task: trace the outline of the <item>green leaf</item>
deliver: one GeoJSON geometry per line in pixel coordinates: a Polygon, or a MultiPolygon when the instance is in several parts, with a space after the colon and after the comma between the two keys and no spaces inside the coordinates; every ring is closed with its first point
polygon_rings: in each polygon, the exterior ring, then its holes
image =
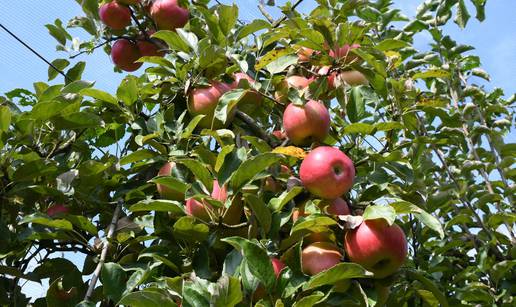
{"type": "Polygon", "coordinates": [[[115,263],[105,263],[102,267],[100,279],[101,278],[103,294],[110,299],[115,302],[120,300],[123,294],[126,290],[127,275],[125,271],[119,264],[115,263]]]}
{"type": "Polygon", "coordinates": [[[101,101],[107,102],[111,104],[117,105],[118,103],[117,98],[108,93],[97,89],[91,88],[87,88],[85,89],[84,89],[79,92],[81,95],[88,96],[101,101]]]}
{"type": "Polygon", "coordinates": [[[470,17],[470,15],[465,4],[464,0],[459,0],[457,6],[457,10],[456,17],[454,20],[457,25],[459,25],[460,28],[464,29],[470,17]]]}
{"type": "Polygon", "coordinates": [[[271,227],[272,221],[272,215],[269,209],[262,199],[258,197],[254,194],[244,194],[244,199],[246,200],[257,219],[265,234],[269,234],[268,233],[271,227]]]}
{"type": "Polygon", "coordinates": [[[162,200],[146,199],[135,204],[129,207],[129,211],[134,212],[144,212],[149,211],[166,212],[170,212],[174,215],[183,214],[184,212],[183,206],[180,202],[168,200],[162,200]]]}
{"type": "Polygon", "coordinates": [[[419,281],[425,288],[426,289],[433,293],[435,296],[439,301],[442,307],[448,307],[449,305],[445,295],[440,291],[436,283],[435,283],[431,280],[425,277],[422,272],[417,271],[413,270],[407,270],[406,273],[407,277],[411,279],[419,281]]]}
{"type": "Polygon", "coordinates": [[[213,177],[211,173],[209,171],[206,165],[197,160],[191,159],[180,159],[175,161],[185,166],[193,173],[196,178],[202,182],[204,186],[208,188],[209,191],[213,190],[212,189],[213,181],[213,177]]]}
{"type": "Polygon", "coordinates": [[[37,224],[54,228],[69,230],[72,230],[73,228],[72,224],[69,221],[61,219],[53,219],[41,214],[42,213],[33,213],[35,214],[28,215],[23,218],[19,221],[19,224],[25,224],[30,223],[37,224]]]}
{"type": "Polygon", "coordinates": [[[234,109],[242,98],[249,92],[249,90],[241,89],[236,89],[227,92],[223,94],[220,98],[215,110],[214,116],[224,124],[225,124],[232,114],[234,109]]]}
{"type": "Polygon", "coordinates": [[[88,218],[84,216],[72,215],[67,215],[63,218],[71,222],[75,227],[88,233],[93,235],[97,235],[98,231],[94,224],[88,218]]]}
{"type": "Polygon", "coordinates": [[[237,305],[242,302],[243,296],[240,282],[238,278],[231,276],[223,275],[217,282],[215,285],[218,291],[215,292],[212,297],[213,306],[222,306],[233,307],[237,305]]]}
{"type": "Polygon", "coordinates": [[[375,127],[373,125],[365,123],[353,123],[351,124],[346,126],[343,130],[345,134],[359,134],[368,135],[374,132],[375,131],[375,127]]]}
{"type": "Polygon", "coordinates": [[[186,216],[181,218],[174,224],[173,228],[174,236],[178,239],[182,239],[186,241],[193,241],[191,242],[201,241],[205,240],[209,234],[209,228],[206,224],[197,223],[195,218],[190,216],[186,216]]]}
{"type": "Polygon", "coordinates": [[[117,304],[129,306],[134,307],[147,307],[151,306],[170,307],[176,307],[177,305],[169,294],[167,290],[158,288],[146,288],[146,289],[139,291],[129,293],[124,296],[117,304]]]}
{"type": "Polygon", "coordinates": [[[188,32],[181,28],[177,28],[176,31],[183,41],[186,42],[191,49],[197,52],[198,48],[198,40],[197,36],[193,33],[192,32],[188,32]]]}
{"type": "Polygon", "coordinates": [[[67,84],[74,81],[80,80],[82,76],[82,74],[85,68],[86,64],[86,63],[81,61],[76,64],[71,68],[67,71],[66,76],[67,76],[66,83],[67,84]]]}
{"type": "MultiPolygon", "coordinates": [[[[58,70],[63,71],[70,63],[68,60],[64,59],[57,59],[51,62],[53,66],[57,68],[58,70]]],[[[59,72],[53,68],[54,67],[49,66],[48,71],[48,81],[50,81],[54,79],[58,76],[59,72]]]]}
{"type": "Polygon", "coordinates": [[[158,153],[150,150],[148,149],[142,149],[135,151],[120,159],[120,165],[124,165],[152,158],[158,156],[158,153]]]}
{"type": "Polygon", "coordinates": [[[271,153],[263,153],[244,161],[239,167],[233,175],[231,182],[233,190],[238,190],[248,182],[252,180],[257,174],[263,171],[271,165],[281,160],[283,157],[282,155],[271,153]]]}
{"type": "Polygon", "coordinates": [[[444,238],[444,231],[441,224],[438,219],[433,216],[417,206],[411,203],[406,201],[401,200],[389,204],[396,212],[396,214],[413,214],[418,220],[431,229],[435,231],[439,234],[441,238],[444,238]]]}
{"type": "Polygon", "coordinates": [[[206,115],[202,114],[198,114],[200,115],[197,115],[190,121],[188,125],[181,133],[181,139],[186,139],[190,138],[191,135],[197,126],[198,124],[206,115]]]}
{"type": "Polygon", "coordinates": [[[9,107],[5,106],[0,106],[0,134],[2,131],[6,131],[8,130],[11,123],[11,112],[9,107]]]}
{"type": "Polygon", "coordinates": [[[225,35],[228,35],[233,27],[234,27],[238,18],[238,8],[239,7],[234,4],[230,6],[228,5],[221,5],[217,6],[217,12],[219,16],[219,26],[222,31],[225,35]]]}
{"type": "Polygon", "coordinates": [[[386,220],[390,226],[391,225],[393,224],[396,218],[396,213],[395,209],[391,206],[379,205],[371,205],[373,206],[368,206],[364,211],[363,216],[364,220],[370,220],[382,218],[386,220]]]}
{"type": "Polygon", "coordinates": [[[365,115],[365,103],[363,90],[363,86],[352,87],[350,94],[350,98],[346,106],[346,109],[349,120],[354,123],[360,121],[365,115]]]}
{"type": "Polygon", "coordinates": [[[168,188],[174,191],[176,191],[183,194],[185,193],[189,186],[189,185],[185,183],[181,180],[177,178],[169,176],[165,177],[157,177],[151,180],[150,182],[163,185],[168,188]]]}
{"type": "Polygon", "coordinates": [[[62,93],[77,93],[84,89],[92,87],[94,84],[94,82],[85,81],[81,80],[77,80],[79,81],[74,81],[65,86],[62,90],[62,93]]]}
{"type": "Polygon", "coordinates": [[[450,73],[447,71],[439,69],[433,69],[426,71],[417,73],[412,76],[413,79],[417,79],[436,78],[448,78],[450,77],[450,73]]]}
{"type": "Polygon", "coordinates": [[[84,111],[85,112],[77,112],[58,117],[53,120],[56,129],[63,130],[68,130],[90,128],[98,128],[101,126],[102,122],[101,118],[98,115],[84,111]]]}
{"type": "Polygon", "coordinates": [[[171,50],[187,52],[191,51],[189,46],[175,31],[161,30],[152,35],[153,38],[156,38],[162,40],[168,45],[171,50]]]}
{"type": "Polygon", "coordinates": [[[236,40],[238,41],[247,36],[251,34],[261,30],[270,28],[271,25],[266,21],[261,19],[257,19],[250,22],[252,23],[247,24],[238,30],[240,31],[237,32],[237,36],[236,40]]]}
{"type": "Polygon", "coordinates": [[[289,191],[284,191],[280,196],[276,198],[272,198],[269,203],[269,206],[275,211],[279,211],[290,201],[304,190],[302,186],[296,186],[289,191]]]}
{"type": "Polygon", "coordinates": [[[132,76],[126,76],[122,81],[120,85],[117,90],[117,98],[122,101],[125,105],[130,106],[136,102],[138,98],[138,82],[136,77],[132,76]]]}
{"type": "Polygon", "coordinates": [[[331,268],[316,275],[311,277],[309,281],[303,286],[303,290],[308,290],[316,288],[321,286],[328,285],[332,285],[340,281],[349,279],[360,278],[369,278],[373,276],[373,274],[365,269],[361,266],[355,263],[343,262],[345,263],[340,263],[331,268]]]}
{"type": "Polygon", "coordinates": [[[322,300],[325,296],[323,292],[317,291],[311,294],[312,295],[305,296],[296,301],[293,307],[311,307],[322,301],[322,300]]]}
{"type": "Polygon", "coordinates": [[[291,234],[303,230],[309,230],[313,232],[321,232],[325,230],[328,226],[332,226],[338,224],[335,220],[329,217],[315,214],[312,214],[307,217],[303,218],[299,218],[293,226],[291,230],[291,234]]]}
{"type": "Polygon", "coordinates": [[[276,74],[282,72],[287,68],[292,65],[294,65],[297,63],[298,59],[297,55],[284,55],[286,56],[282,56],[266,65],[265,68],[271,74],[276,74]]]}
{"type": "Polygon", "coordinates": [[[276,279],[272,265],[271,261],[266,251],[255,243],[246,239],[239,237],[232,237],[226,238],[221,240],[230,244],[242,253],[247,262],[249,268],[252,274],[262,282],[266,288],[266,289],[271,290],[274,285],[276,279]]]}
{"type": "Polygon", "coordinates": [[[374,47],[377,49],[381,51],[393,50],[403,48],[409,45],[408,44],[408,43],[402,40],[392,39],[388,39],[384,40],[374,47]]]}

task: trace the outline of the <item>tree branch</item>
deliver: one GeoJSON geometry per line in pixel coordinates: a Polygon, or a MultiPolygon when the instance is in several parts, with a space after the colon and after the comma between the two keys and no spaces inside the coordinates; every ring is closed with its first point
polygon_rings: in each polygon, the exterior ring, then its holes
{"type": "Polygon", "coordinates": [[[84,299],[85,301],[89,301],[92,295],[101,272],[103,264],[104,264],[106,259],[108,250],[110,245],[109,241],[113,237],[122,208],[123,200],[119,200],[114,212],[111,222],[109,226],[108,232],[104,242],[103,241],[103,246],[100,259],[91,279],[89,286],[84,299]]]}
{"type": "Polygon", "coordinates": [[[276,143],[272,139],[250,116],[245,113],[241,111],[237,110],[236,112],[236,116],[244,122],[252,131],[255,135],[267,142],[270,146],[275,147],[276,143]]]}
{"type": "Polygon", "coordinates": [[[264,0],[260,0],[258,4],[258,8],[264,17],[272,24],[274,24],[275,20],[274,19],[266,10],[264,6],[264,0]]]}

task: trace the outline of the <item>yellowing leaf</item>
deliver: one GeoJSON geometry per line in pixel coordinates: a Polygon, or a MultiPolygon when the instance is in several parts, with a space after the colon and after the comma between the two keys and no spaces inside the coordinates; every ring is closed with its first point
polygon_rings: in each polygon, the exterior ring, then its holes
{"type": "Polygon", "coordinates": [[[275,148],[272,152],[286,155],[295,157],[299,159],[304,159],[306,155],[306,153],[303,149],[293,146],[289,146],[285,147],[279,147],[275,148]]]}
{"type": "Polygon", "coordinates": [[[388,60],[389,64],[389,69],[392,69],[390,70],[397,68],[402,62],[401,54],[399,52],[390,50],[389,51],[385,51],[384,53],[388,60]]]}
{"type": "Polygon", "coordinates": [[[291,54],[295,51],[291,48],[287,48],[283,49],[276,49],[272,50],[267,53],[256,62],[255,67],[256,71],[260,70],[270,63],[279,58],[286,55],[291,54]]]}
{"type": "Polygon", "coordinates": [[[451,74],[447,71],[439,69],[432,69],[434,70],[430,70],[422,72],[417,73],[411,78],[416,79],[435,78],[448,78],[450,75],[451,74]]]}

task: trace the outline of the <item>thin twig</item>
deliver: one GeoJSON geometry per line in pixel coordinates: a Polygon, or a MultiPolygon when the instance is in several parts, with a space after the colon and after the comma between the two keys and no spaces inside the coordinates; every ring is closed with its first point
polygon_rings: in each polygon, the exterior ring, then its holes
{"type": "MultiPolygon", "coordinates": [[[[273,26],[273,28],[277,28],[281,23],[287,19],[287,15],[285,13],[273,26]]],[[[291,12],[295,10],[297,6],[303,2],[303,0],[297,0],[295,4],[292,6],[291,11],[291,12]]]]}
{"type": "Polygon", "coordinates": [[[274,18],[266,11],[264,1],[262,0],[260,0],[258,4],[258,8],[264,17],[272,24],[275,22],[274,18]]]}
{"type": "Polygon", "coordinates": [[[114,235],[117,224],[122,208],[123,200],[119,200],[114,212],[113,217],[109,226],[108,232],[103,245],[100,259],[94,272],[84,299],[85,301],[89,301],[92,295],[101,272],[102,268],[107,256],[108,251],[110,244],[109,242],[114,235]]]}
{"type": "Polygon", "coordinates": [[[252,132],[260,138],[267,142],[270,146],[275,147],[276,143],[254,120],[254,119],[245,113],[241,111],[237,110],[236,112],[236,116],[244,122],[252,131],[252,132]]]}

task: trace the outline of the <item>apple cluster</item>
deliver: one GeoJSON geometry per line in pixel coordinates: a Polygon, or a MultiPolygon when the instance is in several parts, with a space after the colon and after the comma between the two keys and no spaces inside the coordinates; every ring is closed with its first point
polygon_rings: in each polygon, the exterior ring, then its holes
{"type": "Polygon", "coordinates": [[[115,34],[126,34],[126,30],[132,23],[132,18],[138,23],[140,34],[132,37],[122,36],[116,39],[111,49],[111,58],[116,67],[122,70],[130,72],[137,70],[142,66],[142,62],[135,62],[140,58],[146,56],[164,56],[165,54],[159,41],[149,37],[157,30],[168,30],[173,31],[184,26],[189,20],[189,10],[180,6],[177,0],[156,0],[147,5],[143,5],[143,0],[115,0],[105,3],[99,7],[99,12],[100,20],[115,34]],[[135,11],[140,11],[145,16],[149,16],[152,21],[147,29],[143,28],[141,21],[138,22],[135,11]]]}

